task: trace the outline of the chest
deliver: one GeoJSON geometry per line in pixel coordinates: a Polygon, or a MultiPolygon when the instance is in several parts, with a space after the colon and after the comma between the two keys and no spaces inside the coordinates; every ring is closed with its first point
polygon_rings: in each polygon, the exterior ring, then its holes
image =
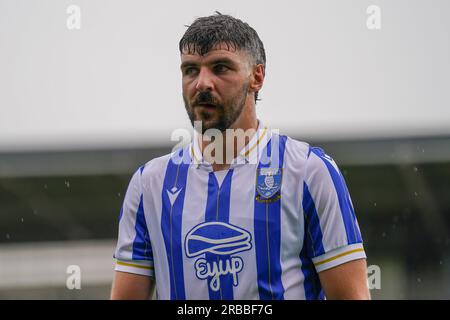
{"type": "MultiPolygon", "coordinates": [[[[252,247],[256,236],[263,235],[270,238],[270,233],[293,238],[301,237],[302,231],[301,189],[298,179],[289,172],[280,168],[273,170],[262,170],[256,166],[245,166],[216,173],[190,167],[179,169],[172,174],[166,174],[164,181],[150,181],[148,190],[144,194],[144,207],[151,236],[158,236],[159,240],[171,239],[171,245],[176,245],[181,249],[188,252],[190,244],[202,246],[213,246],[218,245],[236,250],[252,247]]],[[[227,248],[222,250],[227,253],[227,248]]]]}

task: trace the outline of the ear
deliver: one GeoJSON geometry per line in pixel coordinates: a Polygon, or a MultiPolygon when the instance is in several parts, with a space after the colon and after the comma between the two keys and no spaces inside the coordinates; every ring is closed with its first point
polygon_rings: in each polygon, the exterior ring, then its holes
{"type": "Polygon", "coordinates": [[[254,92],[260,91],[263,85],[265,76],[265,68],[263,64],[258,64],[253,67],[253,71],[250,83],[250,89],[253,93],[254,92]]]}

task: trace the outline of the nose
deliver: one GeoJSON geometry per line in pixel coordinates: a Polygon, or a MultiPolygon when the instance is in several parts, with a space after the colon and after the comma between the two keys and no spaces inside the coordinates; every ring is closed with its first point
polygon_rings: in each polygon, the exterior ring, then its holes
{"type": "Polygon", "coordinates": [[[206,68],[201,68],[197,78],[196,89],[196,90],[200,92],[205,91],[212,91],[214,87],[212,76],[213,76],[210,71],[206,68]]]}

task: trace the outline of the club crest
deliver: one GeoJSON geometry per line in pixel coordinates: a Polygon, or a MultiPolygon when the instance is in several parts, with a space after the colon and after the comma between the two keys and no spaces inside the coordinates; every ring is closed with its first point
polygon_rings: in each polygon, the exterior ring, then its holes
{"type": "Polygon", "coordinates": [[[272,168],[258,168],[257,173],[257,184],[256,189],[260,197],[265,198],[263,199],[268,199],[272,197],[279,191],[281,187],[282,175],[282,168],[272,168]]]}

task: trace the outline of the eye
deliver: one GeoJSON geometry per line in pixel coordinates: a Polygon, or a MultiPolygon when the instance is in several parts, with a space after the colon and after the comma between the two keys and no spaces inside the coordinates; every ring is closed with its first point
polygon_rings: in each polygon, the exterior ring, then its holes
{"type": "Polygon", "coordinates": [[[219,64],[214,66],[214,72],[217,73],[223,73],[229,70],[229,67],[223,64],[219,64]]]}
{"type": "Polygon", "coordinates": [[[183,74],[186,75],[193,75],[198,72],[197,68],[193,67],[188,67],[184,69],[183,74]]]}

